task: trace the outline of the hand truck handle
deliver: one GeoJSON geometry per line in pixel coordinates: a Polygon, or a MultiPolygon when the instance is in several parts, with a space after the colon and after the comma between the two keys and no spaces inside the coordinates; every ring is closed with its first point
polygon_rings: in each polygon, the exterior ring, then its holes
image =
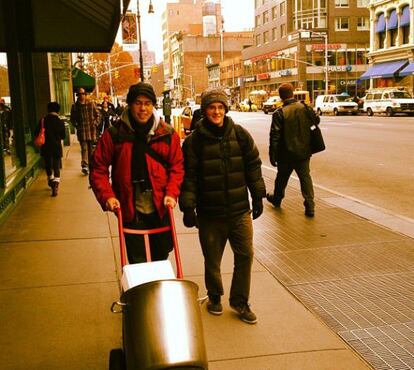
{"type": "MultiPolygon", "coordinates": [[[[152,234],[160,232],[170,231],[172,236],[173,246],[176,264],[177,274],[177,279],[182,279],[183,277],[182,267],[178,244],[174,218],[173,211],[171,206],[167,206],[168,213],[170,225],[166,227],[148,230],[137,230],[125,229],[125,232],[143,235],[145,240],[146,253],[148,261],[151,261],[150,251],[149,244],[149,234],[152,234]]],[[[121,208],[116,208],[116,213],[118,220],[118,230],[120,242],[120,247],[121,265],[122,269],[126,264],[126,246],[122,216],[121,208]]]]}

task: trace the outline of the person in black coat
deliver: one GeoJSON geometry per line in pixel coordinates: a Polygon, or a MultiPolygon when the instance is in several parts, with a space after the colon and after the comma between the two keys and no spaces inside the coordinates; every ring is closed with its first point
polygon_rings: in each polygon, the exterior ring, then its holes
{"type": "Polygon", "coordinates": [[[47,106],[48,113],[45,117],[41,119],[35,133],[36,137],[40,131],[42,120],[45,130],[45,144],[40,148],[41,156],[44,157],[46,173],[48,177],[48,184],[52,191],[52,196],[57,196],[60,180],[60,171],[62,154],[63,153],[61,140],[65,139],[65,129],[64,122],[59,117],[60,105],[56,102],[49,102],[47,106]]]}
{"type": "Polygon", "coordinates": [[[193,131],[197,122],[203,118],[202,113],[202,112],[201,108],[197,108],[199,109],[194,110],[190,126],[190,131],[193,131]]]}

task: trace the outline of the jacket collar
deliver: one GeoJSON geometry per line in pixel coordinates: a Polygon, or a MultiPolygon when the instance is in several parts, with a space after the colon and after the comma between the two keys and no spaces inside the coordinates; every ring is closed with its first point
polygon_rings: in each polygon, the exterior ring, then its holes
{"type": "Polygon", "coordinates": [[[292,97],[292,98],[287,99],[283,101],[283,105],[286,106],[296,102],[298,101],[296,99],[292,97]]]}
{"type": "MultiPolygon", "coordinates": [[[[206,117],[204,119],[197,124],[196,128],[199,132],[201,134],[204,136],[212,138],[217,139],[217,137],[213,135],[213,134],[206,126],[208,121],[206,117]]],[[[230,117],[226,115],[224,118],[226,127],[223,136],[224,137],[228,136],[232,130],[234,126],[234,121],[230,117]]]]}

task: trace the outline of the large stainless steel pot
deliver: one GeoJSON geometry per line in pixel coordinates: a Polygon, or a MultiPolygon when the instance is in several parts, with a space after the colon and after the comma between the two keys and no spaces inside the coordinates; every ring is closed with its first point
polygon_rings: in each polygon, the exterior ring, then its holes
{"type": "Polygon", "coordinates": [[[184,368],[204,369],[208,368],[200,309],[198,302],[198,287],[195,283],[185,280],[160,280],[137,286],[125,292],[121,298],[123,305],[123,338],[127,369],[165,369],[184,368]]]}

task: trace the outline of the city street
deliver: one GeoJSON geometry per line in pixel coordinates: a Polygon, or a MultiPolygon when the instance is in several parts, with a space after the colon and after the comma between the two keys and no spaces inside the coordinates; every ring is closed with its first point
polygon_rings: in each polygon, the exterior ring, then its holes
{"type": "MultiPolygon", "coordinates": [[[[311,169],[315,185],[319,186],[386,210],[396,214],[414,219],[414,166],[413,162],[414,144],[414,118],[405,116],[388,117],[359,115],[360,116],[321,116],[321,127],[327,147],[325,151],[314,156],[311,162],[311,169]]],[[[267,115],[261,111],[248,113],[230,112],[235,121],[248,129],[255,139],[260,151],[264,166],[270,166],[268,155],[268,137],[271,119],[271,114],[267,115]]]]}

